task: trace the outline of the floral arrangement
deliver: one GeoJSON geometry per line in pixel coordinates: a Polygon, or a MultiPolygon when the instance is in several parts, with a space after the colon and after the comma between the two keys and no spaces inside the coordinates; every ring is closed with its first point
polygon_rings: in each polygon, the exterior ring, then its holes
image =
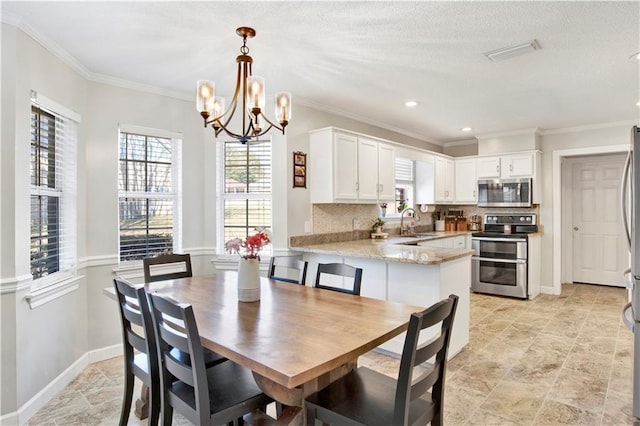
{"type": "Polygon", "coordinates": [[[244,241],[240,238],[235,238],[230,240],[225,243],[225,249],[227,253],[239,254],[242,258],[246,259],[257,258],[259,261],[259,254],[263,247],[269,244],[271,241],[270,235],[266,229],[261,229],[254,235],[248,236],[244,241]]]}

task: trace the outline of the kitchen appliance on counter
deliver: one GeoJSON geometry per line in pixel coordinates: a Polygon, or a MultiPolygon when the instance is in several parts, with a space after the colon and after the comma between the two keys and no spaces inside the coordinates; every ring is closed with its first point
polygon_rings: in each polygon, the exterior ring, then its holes
{"type": "Polygon", "coordinates": [[[640,129],[635,125],[631,132],[631,145],[625,166],[622,183],[621,195],[623,222],[625,229],[625,238],[629,244],[631,255],[630,268],[625,271],[625,283],[630,292],[629,303],[623,307],[623,320],[625,324],[633,333],[633,356],[632,393],[632,414],[634,418],[634,424],[640,422],[640,297],[640,235],[638,231],[640,227],[640,212],[637,207],[640,202],[640,129]]]}
{"type": "Polygon", "coordinates": [[[528,234],[538,231],[537,214],[503,214],[491,213],[484,216],[485,228],[484,232],[477,232],[472,234],[472,248],[474,252],[472,256],[472,291],[476,292],[515,297],[526,299],[528,295],[528,234]]]}
{"type": "Polygon", "coordinates": [[[520,178],[518,179],[506,179],[478,180],[478,198],[477,203],[478,207],[532,207],[532,178],[520,178]]]}
{"type": "Polygon", "coordinates": [[[482,223],[481,216],[477,214],[475,214],[471,216],[468,227],[468,230],[473,231],[481,231],[482,229],[482,223]]]}

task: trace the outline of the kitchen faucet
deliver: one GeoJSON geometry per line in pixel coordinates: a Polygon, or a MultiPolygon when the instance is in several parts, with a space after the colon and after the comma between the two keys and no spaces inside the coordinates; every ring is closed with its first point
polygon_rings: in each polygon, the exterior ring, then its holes
{"type": "Polygon", "coordinates": [[[411,211],[413,214],[413,218],[415,218],[419,222],[420,218],[416,211],[412,208],[407,208],[402,211],[401,215],[400,234],[402,236],[408,234],[410,229],[414,227],[408,227],[409,229],[405,229],[403,222],[404,220],[405,213],[411,211]]]}

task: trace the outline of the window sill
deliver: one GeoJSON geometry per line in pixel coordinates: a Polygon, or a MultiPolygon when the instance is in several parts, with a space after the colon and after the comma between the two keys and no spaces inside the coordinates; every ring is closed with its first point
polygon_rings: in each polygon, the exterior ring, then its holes
{"type": "Polygon", "coordinates": [[[34,289],[25,297],[31,309],[34,309],[45,304],[74,291],[78,289],[80,280],[85,277],[80,275],[63,274],[34,289]]]}

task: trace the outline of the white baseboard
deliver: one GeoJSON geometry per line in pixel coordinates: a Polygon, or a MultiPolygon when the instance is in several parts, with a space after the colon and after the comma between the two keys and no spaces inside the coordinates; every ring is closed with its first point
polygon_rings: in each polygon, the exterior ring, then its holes
{"type": "Polygon", "coordinates": [[[543,294],[557,295],[560,293],[556,293],[555,288],[552,286],[541,286],[540,288],[540,292],[543,294]]]}
{"type": "Polygon", "coordinates": [[[121,344],[115,345],[87,352],[76,361],[15,412],[9,413],[0,417],[0,425],[21,425],[25,424],[43,407],[54,397],[60,392],[86,368],[90,364],[122,355],[123,352],[121,344]]]}

